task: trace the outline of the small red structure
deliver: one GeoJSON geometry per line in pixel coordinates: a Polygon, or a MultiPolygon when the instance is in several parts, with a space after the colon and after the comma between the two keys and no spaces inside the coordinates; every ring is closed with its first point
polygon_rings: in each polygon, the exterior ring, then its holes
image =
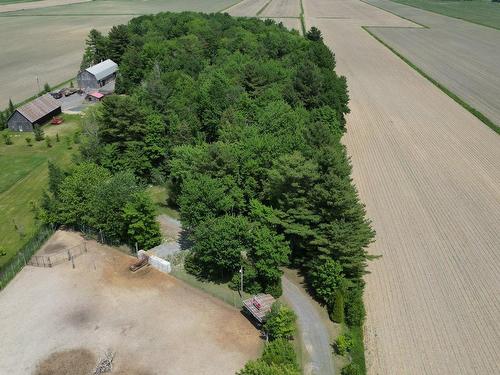
{"type": "Polygon", "coordinates": [[[86,100],[96,102],[96,101],[100,101],[104,96],[102,93],[95,91],[97,92],[92,92],[88,94],[87,93],[86,100]]]}
{"type": "Polygon", "coordinates": [[[50,123],[53,125],[58,125],[62,124],[64,120],[62,118],[58,117],[53,117],[50,123]]]}

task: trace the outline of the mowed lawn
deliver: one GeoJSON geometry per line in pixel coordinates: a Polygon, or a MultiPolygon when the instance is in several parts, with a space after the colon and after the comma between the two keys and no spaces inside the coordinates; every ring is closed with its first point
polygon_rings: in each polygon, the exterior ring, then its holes
{"type": "Polygon", "coordinates": [[[452,17],[461,19],[482,25],[500,29],[500,3],[489,0],[448,1],[434,0],[392,0],[392,1],[430,11],[452,17]]]}
{"type": "Polygon", "coordinates": [[[52,147],[48,148],[45,141],[35,142],[33,133],[16,133],[5,130],[1,133],[7,133],[12,135],[13,145],[6,145],[2,135],[0,149],[0,248],[8,254],[0,257],[0,267],[7,263],[28,240],[38,226],[33,207],[38,203],[47,187],[48,179],[47,161],[51,160],[63,166],[71,164],[71,156],[77,147],[73,143],[73,136],[80,127],[80,117],[76,115],[63,115],[65,122],[60,126],[44,125],[45,135],[50,137],[52,141],[52,147]],[[25,137],[30,137],[33,141],[33,147],[28,147],[25,137]],[[72,149],[68,149],[66,138],[71,138],[72,149]],[[60,142],[56,142],[56,133],[59,134],[60,142]]]}

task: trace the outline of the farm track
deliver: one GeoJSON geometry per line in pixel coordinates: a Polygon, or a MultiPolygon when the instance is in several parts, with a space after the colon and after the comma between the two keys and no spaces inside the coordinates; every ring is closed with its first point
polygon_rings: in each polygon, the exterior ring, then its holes
{"type": "Polygon", "coordinates": [[[361,26],[420,27],[415,24],[364,3],[352,0],[336,1],[308,0],[304,2],[307,28],[316,25],[322,30],[325,41],[337,55],[337,72],[346,75],[349,84],[351,113],[348,117],[348,132],[344,140],[353,165],[353,178],[377,232],[377,240],[370,248],[371,253],[384,256],[370,264],[371,274],[367,276],[366,302],[368,317],[365,329],[369,375],[402,374],[500,374],[500,277],[500,167],[500,138],[493,132],[363,30],[361,26]]]}

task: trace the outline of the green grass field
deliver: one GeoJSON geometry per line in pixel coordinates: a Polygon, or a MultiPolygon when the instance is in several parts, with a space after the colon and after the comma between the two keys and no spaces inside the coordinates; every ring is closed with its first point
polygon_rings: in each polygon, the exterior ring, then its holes
{"type": "Polygon", "coordinates": [[[474,23],[498,29],[500,29],[500,3],[489,0],[473,0],[451,1],[429,0],[392,0],[392,1],[422,9],[452,17],[462,19],[474,23]]]}
{"type": "Polygon", "coordinates": [[[7,253],[0,257],[0,267],[7,263],[29,239],[39,225],[36,221],[33,206],[39,201],[47,187],[48,178],[47,161],[51,160],[63,166],[70,165],[71,157],[76,148],[74,144],[69,151],[65,139],[72,136],[80,127],[80,115],[63,115],[65,122],[60,126],[46,125],[43,128],[46,136],[50,137],[52,141],[52,147],[48,148],[45,141],[35,142],[33,133],[16,133],[5,130],[0,133],[7,133],[12,135],[13,145],[6,145],[1,136],[0,153],[0,213],[0,248],[7,253]],[[25,140],[29,136],[33,141],[33,146],[29,147],[25,140]],[[56,133],[59,134],[60,142],[56,142],[56,133]]]}

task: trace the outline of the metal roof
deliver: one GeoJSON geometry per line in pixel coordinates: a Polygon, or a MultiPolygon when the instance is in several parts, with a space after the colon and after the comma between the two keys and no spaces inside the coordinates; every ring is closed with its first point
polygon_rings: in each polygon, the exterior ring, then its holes
{"type": "Polygon", "coordinates": [[[50,94],[46,94],[16,109],[23,116],[32,123],[34,123],[51,112],[61,107],[61,104],[54,99],[50,94]]]}
{"type": "Polygon", "coordinates": [[[266,294],[257,294],[257,295],[249,299],[243,301],[243,304],[248,311],[262,324],[265,320],[267,315],[271,310],[272,305],[275,301],[275,299],[272,295],[266,294]]]}
{"type": "Polygon", "coordinates": [[[109,59],[106,60],[91,67],[90,67],[85,70],[93,75],[94,75],[97,80],[101,80],[116,72],[118,70],[118,66],[116,63],[109,59]]]}

